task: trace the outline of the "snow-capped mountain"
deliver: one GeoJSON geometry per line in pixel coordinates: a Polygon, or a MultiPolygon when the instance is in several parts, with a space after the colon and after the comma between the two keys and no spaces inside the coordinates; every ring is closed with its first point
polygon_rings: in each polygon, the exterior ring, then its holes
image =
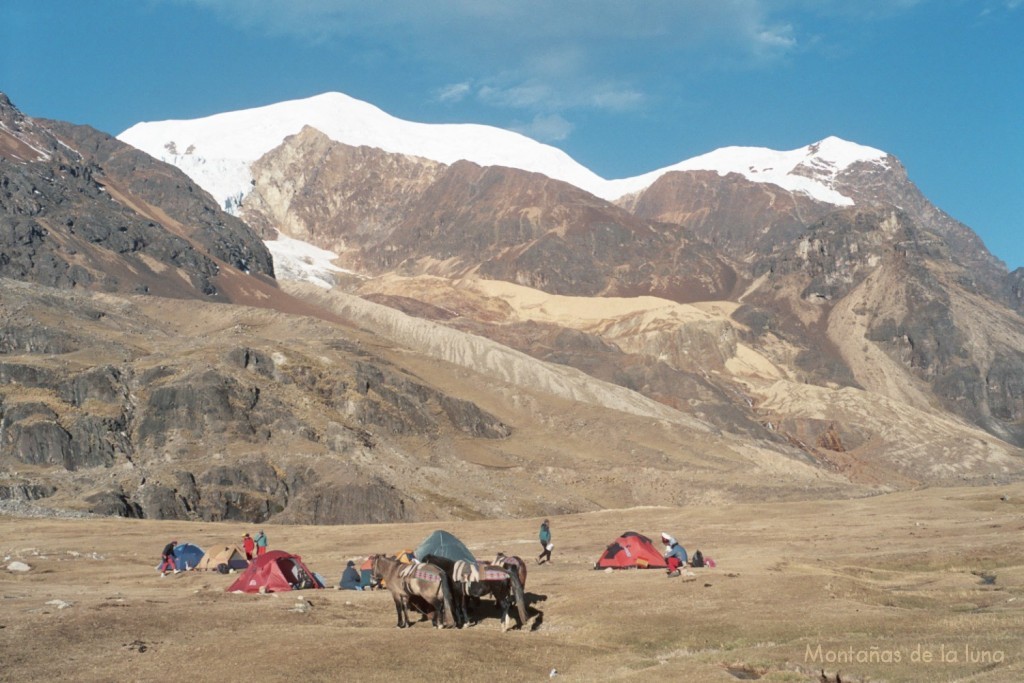
{"type": "Polygon", "coordinates": [[[753,182],[773,184],[793,192],[803,193],[816,200],[840,206],[854,205],[853,199],[835,190],[835,181],[841,173],[857,163],[868,163],[887,168],[889,155],[879,150],[831,136],[818,142],[790,151],[777,151],[766,148],[733,146],[722,148],[634,178],[610,182],[609,185],[616,188],[613,199],[647,188],[668,171],[714,171],[721,175],[736,173],[753,182]]]}
{"type": "Polygon", "coordinates": [[[520,134],[489,126],[470,124],[428,124],[405,121],[392,116],[372,105],[339,93],[326,93],[314,97],[197,119],[142,123],[133,126],[118,136],[122,140],[162,160],[178,166],[218,199],[228,202],[247,193],[250,183],[249,166],[288,137],[309,126],[344,144],[377,148],[386,152],[417,156],[447,164],[464,159],[485,166],[497,165],[536,171],[584,188],[598,188],[605,181],[556,148],[536,142],[520,134]]]}
{"type": "Polygon", "coordinates": [[[851,205],[854,201],[832,187],[837,175],[857,162],[886,164],[887,153],[832,137],[796,150],[781,151],[752,147],[727,147],[631,178],[608,180],[595,174],[562,151],[513,132],[494,127],[474,124],[428,124],[400,120],[372,105],[339,93],[326,93],[314,97],[196,119],[138,123],[122,133],[117,138],[180,168],[231,210],[251,189],[251,164],[307,125],[317,129],[336,142],[420,157],[447,164],[466,159],[482,166],[504,166],[539,173],[571,184],[604,199],[612,200],[643,190],[668,171],[707,170],[721,174],[738,173],[755,182],[773,184],[835,205],[851,205]]]}

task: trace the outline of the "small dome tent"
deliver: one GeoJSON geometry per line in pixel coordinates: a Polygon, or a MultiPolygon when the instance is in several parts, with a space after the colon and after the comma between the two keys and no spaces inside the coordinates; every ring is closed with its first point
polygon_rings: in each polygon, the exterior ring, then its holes
{"type": "Polygon", "coordinates": [[[243,552],[236,546],[225,546],[220,551],[212,549],[205,554],[195,568],[203,570],[217,571],[220,565],[225,565],[230,569],[241,570],[247,568],[249,564],[243,552]]]}
{"type": "Polygon", "coordinates": [[[176,570],[183,571],[189,569],[194,569],[202,559],[205,553],[200,547],[190,543],[182,543],[175,546],[174,550],[175,556],[174,562],[176,570]]]}
{"type": "Polygon", "coordinates": [[[667,564],[664,558],[654,545],[650,538],[636,532],[627,531],[610,544],[595,564],[595,569],[614,568],[666,568],[667,564]]]}
{"type": "Polygon", "coordinates": [[[474,556],[464,544],[452,534],[443,530],[436,530],[424,539],[415,551],[415,557],[421,561],[428,555],[432,555],[445,558],[454,561],[462,560],[475,565],[477,561],[474,556]]]}
{"type": "Polygon", "coordinates": [[[294,590],[302,588],[324,588],[324,584],[302,561],[301,557],[279,550],[274,550],[256,558],[234,583],[227,588],[227,592],[239,591],[248,593],[267,592],[278,592],[294,590]]]}

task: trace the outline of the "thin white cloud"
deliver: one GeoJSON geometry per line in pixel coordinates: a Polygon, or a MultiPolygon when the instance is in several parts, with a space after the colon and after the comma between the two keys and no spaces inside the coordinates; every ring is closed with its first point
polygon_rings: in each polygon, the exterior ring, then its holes
{"type": "Polygon", "coordinates": [[[788,52],[797,47],[797,41],[794,35],[793,27],[789,25],[781,25],[763,30],[756,36],[757,41],[754,46],[754,50],[758,53],[778,54],[788,52]]]}
{"type": "Polygon", "coordinates": [[[540,83],[521,83],[508,86],[485,85],[480,88],[477,94],[480,101],[495,106],[515,108],[530,108],[550,105],[555,96],[550,86],[540,83]]]}
{"type": "Polygon", "coordinates": [[[512,126],[512,129],[539,141],[551,143],[561,141],[568,137],[573,128],[571,123],[558,114],[537,114],[529,124],[512,126]]]}
{"type": "Polygon", "coordinates": [[[1024,0],[990,0],[979,10],[979,17],[988,20],[998,20],[1006,14],[1014,12],[1024,6],[1024,0]]]}
{"type": "Polygon", "coordinates": [[[440,88],[435,91],[435,100],[448,103],[459,102],[465,99],[471,93],[471,85],[467,82],[449,84],[440,88]]]}
{"type": "Polygon", "coordinates": [[[598,85],[587,92],[585,102],[594,108],[612,111],[626,111],[638,109],[644,104],[647,98],[640,90],[624,85],[606,85],[598,85]]]}
{"type": "Polygon", "coordinates": [[[936,1],[934,0],[783,0],[782,5],[788,4],[790,8],[800,9],[822,16],[836,16],[865,21],[882,19],[900,14],[917,6],[936,1]]]}

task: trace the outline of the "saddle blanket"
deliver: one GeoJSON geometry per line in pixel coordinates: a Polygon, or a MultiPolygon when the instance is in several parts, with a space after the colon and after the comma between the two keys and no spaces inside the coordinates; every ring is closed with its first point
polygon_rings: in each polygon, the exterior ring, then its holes
{"type": "Polygon", "coordinates": [[[481,581],[505,581],[509,579],[509,573],[503,569],[492,567],[485,567],[481,572],[481,581]]]}
{"type": "Polygon", "coordinates": [[[413,578],[427,581],[435,583],[439,583],[441,580],[441,576],[434,572],[426,569],[418,568],[413,574],[413,578]]]}
{"type": "Polygon", "coordinates": [[[428,566],[419,563],[412,564],[402,568],[398,574],[405,579],[417,579],[437,583],[441,582],[441,576],[436,572],[432,566],[428,566]]]}

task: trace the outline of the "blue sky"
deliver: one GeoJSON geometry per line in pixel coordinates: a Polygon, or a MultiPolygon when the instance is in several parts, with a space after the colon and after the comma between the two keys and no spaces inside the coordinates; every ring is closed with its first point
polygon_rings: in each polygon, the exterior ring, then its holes
{"type": "Polygon", "coordinates": [[[1024,0],[430,0],[7,0],[0,12],[0,88],[26,114],[88,124],[115,135],[138,121],[198,117],[336,90],[369,102],[396,116],[414,121],[483,123],[513,129],[559,147],[603,177],[614,178],[638,175],[729,144],[794,149],[832,134],[897,155],[921,190],[938,206],[974,229],[1011,270],[1024,263],[1024,0]]]}

